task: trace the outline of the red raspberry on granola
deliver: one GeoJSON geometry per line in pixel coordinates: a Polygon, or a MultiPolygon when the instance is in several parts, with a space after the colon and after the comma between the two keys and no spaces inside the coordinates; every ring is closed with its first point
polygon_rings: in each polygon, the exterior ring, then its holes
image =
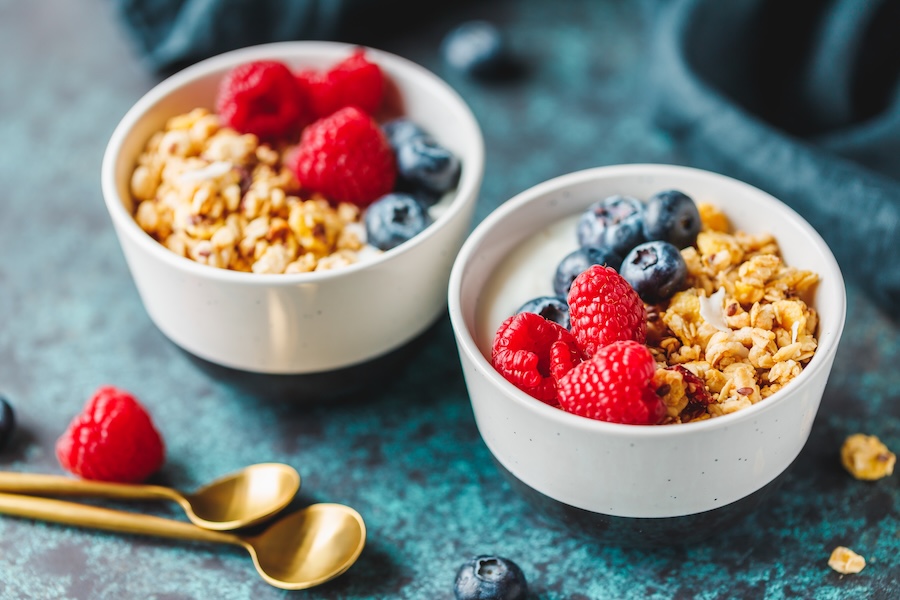
{"type": "Polygon", "coordinates": [[[557,381],[582,361],[582,355],[573,336],[563,327],[536,314],[527,312],[514,315],[505,320],[496,333],[492,347],[492,364],[501,375],[521,390],[550,405],[557,405],[557,381]]]}
{"type": "Polygon", "coordinates": [[[628,340],[644,343],[646,335],[646,311],[643,303],[633,288],[612,267],[593,265],[575,278],[569,290],[568,299],[571,330],[586,356],[590,357],[603,347],[615,341],[628,340]]]}
{"type": "Polygon", "coordinates": [[[382,130],[373,119],[355,107],[346,107],[325,118],[318,120],[304,129],[298,147],[288,161],[289,167],[293,170],[302,186],[312,191],[321,193],[334,202],[348,202],[364,207],[393,190],[396,177],[396,166],[393,152],[382,130]]]}
{"type": "Polygon", "coordinates": [[[558,396],[560,407],[568,412],[593,419],[617,423],[651,425],[660,423],[666,415],[666,406],[657,395],[653,382],[655,362],[649,350],[641,343],[628,340],[614,342],[602,348],[592,357],[574,368],[558,381],[558,396]]]}
{"type": "Polygon", "coordinates": [[[370,115],[375,115],[382,104],[385,88],[385,81],[383,73],[378,65],[368,60],[363,49],[359,49],[351,55],[324,73],[313,70],[304,70],[295,75],[300,86],[307,94],[314,115],[318,118],[325,117],[346,106],[354,106],[370,115]]]}
{"type": "Polygon", "coordinates": [[[311,120],[303,93],[292,72],[282,63],[275,61],[254,61],[237,66],[225,76],[220,86],[216,100],[216,109],[224,124],[242,133],[251,133],[263,140],[283,139],[297,134],[302,126],[311,120]]]}

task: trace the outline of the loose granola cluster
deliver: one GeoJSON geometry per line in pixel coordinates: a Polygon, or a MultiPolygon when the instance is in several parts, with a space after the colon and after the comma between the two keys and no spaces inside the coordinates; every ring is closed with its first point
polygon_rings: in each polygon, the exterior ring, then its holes
{"type": "Polygon", "coordinates": [[[170,119],[163,130],[151,136],[139,158],[130,183],[131,193],[135,203],[135,219],[139,226],[171,251],[200,263],[221,268],[258,273],[296,273],[327,270],[357,262],[362,251],[376,251],[365,245],[359,207],[349,203],[332,204],[323,196],[303,190],[284,161],[293,146],[262,144],[254,134],[243,134],[222,125],[219,116],[206,109],[199,108],[170,119]]]}
{"type": "Polygon", "coordinates": [[[837,546],[833,551],[828,560],[828,565],[837,572],[842,574],[855,574],[860,572],[865,568],[866,564],[865,558],[847,547],[841,546],[837,546]]]}
{"type": "Polygon", "coordinates": [[[715,401],[706,406],[691,402],[691,392],[678,369],[658,369],[654,377],[668,410],[668,423],[696,421],[731,413],[750,406],[778,391],[799,374],[816,350],[817,312],[804,300],[818,281],[818,274],[784,265],[775,238],[769,234],[752,235],[738,231],[732,233],[727,217],[713,205],[702,204],[698,207],[704,227],[697,237],[696,245],[681,250],[688,268],[688,288],[675,294],[669,301],[649,308],[647,343],[660,367],[682,365],[704,382],[715,401]]]}
{"type": "Polygon", "coordinates": [[[841,448],[841,461],[846,470],[857,479],[873,481],[892,475],[896,461],[896,455],[888,449],[886,445],[876,436],[858,433],[850,436],[846,439],[841,448]]]}

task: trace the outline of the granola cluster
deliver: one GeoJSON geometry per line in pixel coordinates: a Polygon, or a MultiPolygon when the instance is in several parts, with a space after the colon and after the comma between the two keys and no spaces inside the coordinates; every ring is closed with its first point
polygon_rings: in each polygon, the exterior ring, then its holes
{"type": "Polygon", "coordinates": [[[698,204],[704,229],[698,234],[696,245],[681,250],[688,269],[688,287],[661,305],[649,307],[647,343],[660,367],[681,365],[705,383],[713,400],[698,407],[679,369],[657,369],[655,379],[668,410],[668,422],[675,423],[700,420],[731,413],[750,406],[778,391],[799,374],[816,350],[817,312],[806,302],[819,278],[817,274],[785,265],[774,237],[769,234],[752,235],[739,231],[733,232],[726,216],[711,204],[698,204]]]}
{"type": "Polygon", "coordinates": [[[841,546],[837,546],[833,551],[828,560],[828,565],[837,572],[843,574],[855,574],[861,572],[866,565],[865,558],[847,547],[841,546]]]}
{"type": "Polygon", "coordinates": [[[896,455],[888,449],[886,445],[876,436],[858,433],[852,435],[847,438],[841,448],[841,461],[846,470],[857,479],[873,481],[892,475],[896,460],[896,455]]]}
{"type": "Polygon", "coordinates": [[[219,116],[202,107],[170,119],[163,130],[152,135],[139,157],[131,178],[130,188],[135,204],[134,218],[140,227],[171,251],[200,263],[220,268],[257,273],[296,273],[327,270],[357,262],[364,251],[376,251],[367,246],[359,207],[345,202],[334,206],[322,195],[305,193],[284,161],[292,146],[275,147],[262,143],[252,134],[242,134],[221,124],[219,116]]]}

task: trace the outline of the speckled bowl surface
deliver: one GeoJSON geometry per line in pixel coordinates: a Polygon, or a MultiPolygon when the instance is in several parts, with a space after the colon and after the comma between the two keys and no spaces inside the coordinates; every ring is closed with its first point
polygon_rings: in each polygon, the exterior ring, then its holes
{"type": "Polygon", "coordinates": [[[164,334],[188,352],[217,365],[243,371],[291,375],[330,372],[351,368],[396,350],[426,330],[446,308],[447,282],[452,263],[469,230],[483,174],[484,152],[481,130],[468,107],[455,91],[431,72],[405,59],[369,48],[366,55],[382,68],[401,103],[402,111],[459,156],[463,168],[455,194],[445,210],[423,234],[373,259],[332,271],[284,275],[246,273],[213,268],[174,254],[146,234],[134,221],[128,183],[137,157],[150,135],[161,128],[168,118],[200,106],[212,108],[220,79],[233,67],[252,60],[280,59],[294,69],[305,67],[324,69],[349,56],[355,46],[329,42],[287,42],[240,49],[203,61],[177,73],[151,90],[125,115],[111,137],[102,164],[101,181],[106,204],[131,273],[148,314],[164,334]]]}
{"type": "MultiPolygon", "coordinates": [[[[733,179],[696,169],[665,165],[620,165],[572,173],[535,186],[503,204],[477,227],[461,249],[450,277],[449,312],[475,417],[481,436],[503,472],[542,511],[613,543],[636,545],[666,541],[687,541],[707,535],[748,512],[772,489],[803,448],[811,430],[834,358],[845,320],[845,291],[840,269],[820,236],[796,213],[770,195],[733,179]],[[596,200],[615,194],[626,194],[644,200],[659,190],[677,188],[699,201],[719,205],[737,229],[753,233],[771,232],[777,238],[786,264],[815,271],[821,277],[812,302],[819,315],[818,350],[803,371],[784,389],[746,409],[702,422],[664,426],[629,426],[586,419],[546,405],[514,387],[493,369],[489,361],[492,338],[500,322],[546,283],[534,281],[549,271],[566,251],[558,248],[539,265],[529,265],[511,274],[503,260],[526,240],[544,239],[551,224],[575,217],[596,200]]],[[[568,250],[577,247],[573,230],[568,250]]]]}

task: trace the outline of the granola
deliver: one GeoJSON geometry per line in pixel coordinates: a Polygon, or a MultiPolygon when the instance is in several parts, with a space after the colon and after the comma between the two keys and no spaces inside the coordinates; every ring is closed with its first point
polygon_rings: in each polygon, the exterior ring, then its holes
{"type": "Polygon", "coordinates": [[[702,420],[731,413],[753,405],[781,389],[799,374],[816,351],[818,316],[807,302],[819,278],[816,273],[784,265],[775,237],[768,234],[753,235],[739,231],[733,232],[726,216],[711,204],[698,204],[703,226],[695,245],[681,251],[688,268],[688,287],[660,305],[649,307],[647,344],[659,365],[654,379],[668,410],[668,424],[702,420]],[[704,382],[712,398],[708,404],[692,402],[685,386],[676,384],[684,376],[677,370],[665,369],[679,364],[704,382]]]}
{"type": "Polygon", "coordinates": [[[170,119],[162,130],[151,137],[139,157],[130,182],[130,191],[135,204],[134,217],[140,227],[171,251],[200,263],[219,268],[258,273],[296,273],[334,269],[357,262],[365,252],[379,252],[365,244],[365,231],[358,206],[346,203],[334,205],[321,195],[305,193],[284,161],[292,146],[275,147],[262,143],[252,134],[242,134],[222,125],[218,116],[206,109],[199,108],[170,119]]]}
{"type": "Polygon", "coordinates": [[[841,460],[843,465],[852,476],[861,480],[877,480],[892,474],[896,461],[896,455],[889,450],[877,437],[858,433],[850,436],[846,439],[841,449],[841,460]]]}
{"type": "Polygon", "coordinates": [[[843,574],[855,574],[861,572],[866,565],[865,558],[846,547],[838,546],[833,551],[828,561],[828,565],[837,572],[843,574]]]}

